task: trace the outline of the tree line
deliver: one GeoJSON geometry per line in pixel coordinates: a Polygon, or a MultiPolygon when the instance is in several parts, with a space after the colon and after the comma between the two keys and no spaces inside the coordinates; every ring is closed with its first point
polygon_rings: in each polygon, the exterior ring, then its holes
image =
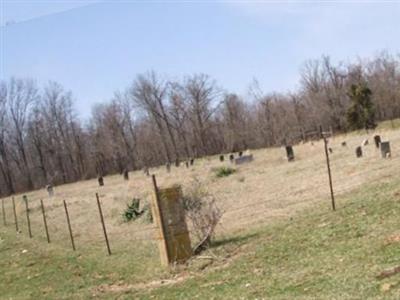
{"type": "Polygon", "coordinates": [[[12,78],[0,81],[0,196],[43,187],[48,184],[56,185],[130,170],[134,170],[214,154],[240,151],[250,148],[259,148],[297,142],[318,131],[319,125],[340,132],[364,126],[358,121],[366,118],[371,125],[371,116],[377,121],[394,119],[400,117],[400,54],[393,55],[383,51],[374,58],[334,64],[328,56],[305,62],[300,72],[299,88],[295,91],[284,93],[265,93],[255,79],[250,85],[248,96],[239,96],[224,89],[207,74],[194,74],[179,80],[170,80],[154,72],[139,74],[125,90],[116,92],[110,102],[94,105],[90,119],[86,122],[81,121],[74,107],[73,95],[56,82],[50,82],[40,89],[33,79],[12,78]],[[357,111],[365,111],[361,105],[369,99],[367,108],[370,115],[366,117],[358,116],[357,111]],[[353,99],[361,99],[357,104],[353,99]]]}

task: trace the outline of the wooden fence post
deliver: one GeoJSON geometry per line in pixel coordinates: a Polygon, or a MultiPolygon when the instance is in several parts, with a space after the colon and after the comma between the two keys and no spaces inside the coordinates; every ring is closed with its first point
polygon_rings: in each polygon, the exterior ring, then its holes
{"type": "Polygon", "coordinates": [[[12,197],[13,208],[14,220],[15,225],[16,229],[16,232],[19,232],[18,222],[17,217],[15,203],[14,197],[12,197]]]}
{"type": "Polygon", "coordinates": [[[48,243],[50,243],[50,239],[48,229],[46,217],[45,210],[42,198],[40,201],[41,203],[41,207],[43,218],[43,219],[45,230],[46,235],[48,243]]]}
{"type": "Polygon", "coordinates": [[[65,200],[63,200],[63,202],[65,210],[67,222],[70,236],[72,247],[72,249],[75,251],[76,250],[74,240],[71,226],[70,221],[67,205],[65,200]]]}
{"type": "Polygon", "coordinates": [[[327,143],[328,143],[327,139],[324,134],[322,130],[322,125],[320,128],[321,137],[323,138],[325,151],[326,161],[327,165],[327,169],[328,173],[330,190],[331,198],[332,208],[334,211],[336,210],[335,203],[334,193],[333,188],[331,172],[330,166],[330,162],[328,148],[327,143]]]}
{"type": "Polygon", "coordinates": [[[102,223],[103,232],[104,234],[107,248],[108,254],[111,255],[111,252],[108,238],[104,221],[104,219],[101,206],[100,200],[98,194],[99,193],[96,193],[96,197],[99,211],[101,223],[102,223]]]}
{"type": "Polygon", "coordinates": [[[25,203],[26,211],[27,221],[29,237],[32,238],[31,226],[30,221],[29,210],[28,199],[26,195],[25,196],[24,194],[23,199],[25,203]]]}
{"type": "Polygon", "coordinates": [[[6,219],[4,204],[4,199],[2,199],[2,213],[4,226],[7,226],[6,219]]]}

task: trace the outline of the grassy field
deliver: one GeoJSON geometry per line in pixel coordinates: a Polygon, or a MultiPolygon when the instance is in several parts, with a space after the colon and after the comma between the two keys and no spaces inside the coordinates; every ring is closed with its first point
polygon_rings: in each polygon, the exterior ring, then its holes
{"type": "Polygon", "coordinates": [[[372,134],[361,133],[337,136],[330,141],[333,180],[336,194],[338,211],[334,213],[330,211],[329,189],[322,141],[294,146],[296,161],[287,163],[283,148],[264,149],[253,151],[255,162],[237,167],[235,174],[218,179],[212,169],[219,166],[229,166],[229,162],[220,163],[217,157],[210,157],[195,161],[195,166],[190,168],[173,168],[169,175],[164,168],[152,169],[161,185],[182,184],[184,192],[195,178],[199,179],[217,199],[219,205],[224,211],[215,246],[186,265],[164,270],[159,264],[158,251],[154,240],[154,226],[140,221],[124,223],[121,216],[127,202],[135,196],[148,202],[152,194],[151,180],[141,172],[132,172],[128,183],[119,176],[105,177],[105,187],[99,189],[96,180],[92,180],[56,187],[56,197],[48,198],[44,190],[27,193],[30,202],[33,239],[27,236],[24,206],[20,196],[15,196],[21,233],[15,234],[10,198],[4,199],[8,224],[0,230],[0,298],[7,299],[47,298],[51,299],[122,298],[241,298],[328,298],[399,298],[400,275],[379,281],[374,277],[383,270],[400,264],[400,221],[399,217],[400,193],[398,172],[400,164],[400,132],[384,123],[378,131],[384,140],[390,139],[392,148],[392,159],[381,159],[373,143],[372,134]],[[100,193],[113,255],[107,257],[94,194],[100,193]],[[76,253],[71,250],[62,203],[63,198],[68,202],[77,249],[76,253]],[[45,203],[52,242],[49,246],[45,239],[39,204],[41,198],[45,203]],[[355,159],[354,148],[368,137],[371,144],[363,148],[364,157],[355,159]],[[341,146],[342,141],[348,142],[346,147],[341,146]]]}

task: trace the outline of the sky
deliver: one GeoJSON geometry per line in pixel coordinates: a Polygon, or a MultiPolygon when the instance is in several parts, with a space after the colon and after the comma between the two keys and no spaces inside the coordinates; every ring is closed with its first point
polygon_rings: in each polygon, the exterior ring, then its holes
{"type": "Polygon", "coordinates": [[[167,1],[34,1],[0,0],[0,43],[0,78],[5,81],[12,77],[34,78],[41,87],[51,80],[58,82],[73,93],[77,110],[82,117],[89,117],[93,104],[109,101],[116,90],[123,90],[134,80],[136,75],[151,70],[173,79],[196,73],[206,73],[216,80],[220,86],[231,92],[246,95],[250,83],[256,78],[265,92],[286,92],[298,88],[300,68],[307,59],[319,59],[322,55],[329,55],[334,62],[355,60],[359,58],[372,57],[384,49],[394,54],[400,52],[400,1],[167,1]]]}

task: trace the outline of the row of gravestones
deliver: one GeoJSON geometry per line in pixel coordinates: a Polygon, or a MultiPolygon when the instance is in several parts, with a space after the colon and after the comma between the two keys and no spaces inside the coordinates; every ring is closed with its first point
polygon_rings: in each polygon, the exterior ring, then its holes
{"type": "MultiPolygon", "coordinates": [[[[382,141],[380,136],[379,135],[375,135],[374,137],[374,141],[376,148],[381,150],[381,157],[383,158],[387,158],[391,157],[390,141],[382,141]]],[[[363,156],[362,146],[358,146],[356,149],[356,157],[359,158],[363,156]]],[[[369,144],[368,140],[366,140],[363,142],[363,146],[365,146],[369,144]]]]}
{"type": "MultiPolygon", "coordinates": [[[[194,158],[192,158],[189,160],[184,162],[187,168],[194,165],[194,158]]],[[[104,178],[103,176],[99,176],[98,178],[98,182],[99,186],[104,186],[104,178]]],[[[129,171],[124,169],[123,176],[125,180],[129,180],[129,171]]],[[[149,168],[147,167],[146,166],[143,170],[146,175],[149,176],[150,176],[149,168]]],[[[171,170],[171,165],[170,163],[166,163],[166,167],[168,174],[171,170]]],[[[180,166],[180,161],[177,159],[175,163],[175,166],[178,167],[180,166]]]]}
{"type": "MultiPolygon", "coordinates": [[[[390,143],[389,141],[382,142],[380,135],[375,135],[374,140],[376,148],[381,149],[381,154],[382,158],[387,158],[391,156],[390,143]]],[[[235,156],[233,153],[229,155],[230,162],[234,162],[237,164],[253,161],[253,155],[247,155],[243,156],[243,152],[241,150],[235,160],[235,156]]],[[[286,154],[288,161],[294,161],[295,158],[293,148],[293,147],[289,145],[285,146],[286,154]]],[[[52,185],[47,185],[46,190],[51,198],[54,194],[54,189],[52,185]]],[[[356,157],[362,157],[363,154],[361,145],[356,148],[356,157]]],[[[184,161],[187,168],[194,165],[194,160],[193,158],[188,161],[184,161]]],[[[104,186],[104,180],[103,176],[98,176],[98,182],[99,186],[104,186]]],[[[125,180],[129,180],[129,171],[124,169],[123,176],[125,180]]],[[[167,162],[166,167],[168,174],[171,169],[171,164],[167,162]]],[[[151,176],[150,175],[148,167],[144,168],[144,172],[147,176],[151,176]]],[[[225,159],[225,156],[220,154],[219,159],[222,163],[225,159]]],[[[175,163],[176,168],[180,166],[180,161],[177,159],[175,163]]],[[[364,146],[368,145],[368,139],[362,142],[364,146]]],[[[347,142],[342,142],[342,146],[347,146],[347,142]]],[[[332,148],[328,148],[329,152],[333,153],[332,148]]]]}
{"type": "MultiPolygon", "coordinates": [[[[391,157],[391,155],[390,142],[388,141],[383,142],[380,136],[375,134],[374,139],[374,140],[376,148],[380,149],[382,158],[387,158],[391,157]]],[[[285,146],[286,154],[288,161],[294,161],[294,154],[293,147],[289,145],[290,146],[285,146]]],[[[362,157],[362,148],[363,147],[359,146],[356,149],[356,156],[358,157],[362,157]]],[[[365,146],[368,145],[368,140],[364,140],[362,144],[365,146]]],[[[329,152],[333,154],[333,150],[332,148],[328,148],[329,152]]],[[[347,146],[347,142],[342,142],[342,146],[347,146]]]]}

